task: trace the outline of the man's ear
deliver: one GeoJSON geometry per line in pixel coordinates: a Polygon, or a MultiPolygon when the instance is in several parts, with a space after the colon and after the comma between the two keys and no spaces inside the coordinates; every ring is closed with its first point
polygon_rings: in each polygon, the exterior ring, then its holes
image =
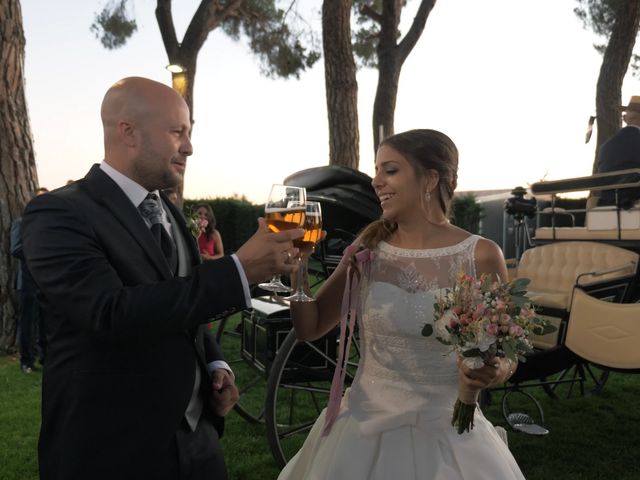
{"type": "Polygon", "coordinates": [[[129,147],[135,147],[138,142],[138,132],[133,123],[125,121],[120,121],[117,128],[119,137],[124,144],[129,147]]]}

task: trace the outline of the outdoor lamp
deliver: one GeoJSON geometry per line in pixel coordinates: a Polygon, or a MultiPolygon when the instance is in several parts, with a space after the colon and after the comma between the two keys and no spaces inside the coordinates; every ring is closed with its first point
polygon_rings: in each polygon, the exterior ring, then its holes
{"type": "Polygon", "coordinates": [[[172,64],[174,63],[167,65],[165,68],[172,73],[182,73],[186,72],[186,68],[180,64],[172,64]]]}

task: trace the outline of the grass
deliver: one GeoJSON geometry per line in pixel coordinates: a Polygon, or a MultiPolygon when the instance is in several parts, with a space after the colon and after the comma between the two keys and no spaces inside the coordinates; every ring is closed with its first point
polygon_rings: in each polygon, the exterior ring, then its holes
{"type": "Polygon", "coordinates": [[[41,375],[40,371],[29,374],[23,374],[20,370],[19,360],[14,356],[0,356],[0,480],[34,480],[38,478],[36,451],[40,419],[40,395],[41,375]]]}
{"type": "MultiPolygon", "coordinates": [[[[640,478],[640,410],[637,405],[640,398],[640,375],[612,373],[602,393],[598,395],[552,400],[538,388],[527,390],[539,399],[544,409],[545,423],[550,432],[548,436],[538,437],[509,432],[510,448],[528,480],[594,480],[605,479],[628,480],[640,478]]],[[[17,358],[5,355],[0,360],[0,480],[37,480],[36,450],[39,421],[41,373],[21,374],[17,358]]],[[[264,423],[251,424],[233,411],[229,416],[223,442],[231,480],[261,480],[276,479],[278,472],[267,443],[264,423]]],[[[264,381],[258,385],[257,395],[249,394],[242,398],[244,407],[258,415],[263,406],[264,381]]],[[[485,414],[495,425],[505,425],[500,409],[501,393],[494,393],[492,405],[485,409],[485,414]]],[[[239,379],[250,371],[238,364],[236,374],[239,379]]],[[[301,443],[304,436],[300,435],[296,442],[301,443]]]]}

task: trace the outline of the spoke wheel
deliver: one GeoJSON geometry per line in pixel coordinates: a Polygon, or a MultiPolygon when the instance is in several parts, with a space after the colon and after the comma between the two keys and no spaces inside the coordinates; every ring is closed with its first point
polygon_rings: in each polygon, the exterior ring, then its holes
{"type": "MultiPolygon", "coordinates": [[[[331,382],[336,363],[336,350],[330,343],[337,344],[336,331],[332,332],[322,339],[312,342],[298,341],[292,329],[282,344],[271,367],[267,385],[267,392],[265,404],[265,420],[268,441],[276,464],[282,469],[286,463],[299,449],[328,401],[331,382]]],[[[358,343],[354,335],[347,367],[346,385],[350,385],[355,374],[359,357],[358,343]]]]}

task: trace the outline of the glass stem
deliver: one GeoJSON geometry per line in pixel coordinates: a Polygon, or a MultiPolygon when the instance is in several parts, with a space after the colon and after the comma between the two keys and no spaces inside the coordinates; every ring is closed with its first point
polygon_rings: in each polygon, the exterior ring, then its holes
{"type": "Polygon", "coordinates": [[[306,264],[306,262],[303,262],[303,258],[301,254],[298,258],[298,262],[297,281],[298,285],[296,290],[299,295],[305,295],[305,277],[304,273],[306,269],[304,267],[306,264]]]}

